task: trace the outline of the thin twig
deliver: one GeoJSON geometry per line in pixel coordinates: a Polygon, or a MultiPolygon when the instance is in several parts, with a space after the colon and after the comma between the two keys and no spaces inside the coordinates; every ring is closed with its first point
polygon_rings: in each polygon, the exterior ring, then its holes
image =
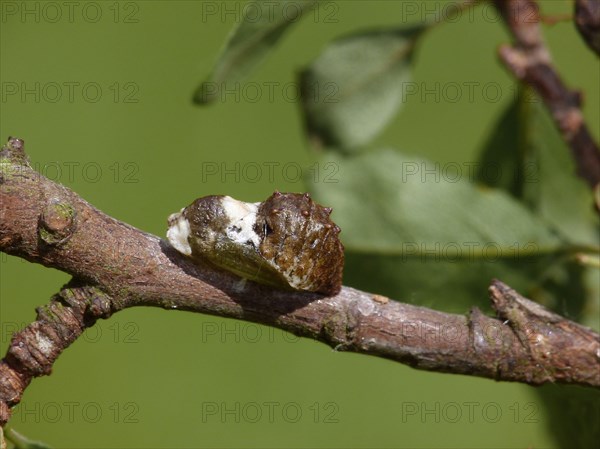
{"type": "Polygon", "coordinates": [[[562,22],[565,22],[573,20],[573,15],[569,13],[561,13],[563,14],[542,15],[540,16],[541,22],[547,25],[552,26],[562,22]]]}
{"type": "Polygon", "coordinates": [[[590,49],[596,53],[596,55],[600,55],[600,1],[596,0],[575,0],[574,22],[578,31],[590,49]]]}
{"type": "Polygon", "coordinates": [[[553,66],[549,52],[543,40],[540,27],[540,18],[538,4],[533,0],[493,0],[515,40],[513,45],[502,45],[499,50],[500,58],[516,78],[532,86],[541,97],[548,108],[558,129],[569,146],[577,168],[577,174],[585,180],[593,190],[600,184],[600,151],[585,123],[581,106],[581,96],[579,92],[568,89],[553,66]]]}

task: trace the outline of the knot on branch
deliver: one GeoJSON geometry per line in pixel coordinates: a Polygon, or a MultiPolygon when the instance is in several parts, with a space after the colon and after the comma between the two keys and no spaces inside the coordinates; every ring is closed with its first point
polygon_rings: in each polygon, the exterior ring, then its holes
{"type": "Polygon", "coordinates": [[[362,347],[366,347],[372,339],[366,338],[360,331],[361,327],[364,327],[364,322],[369,320],[371,316],[380,314],[383,307],[389,302],[389,298],[379,295],[358,294],[353,301],[344,302],[340,302],[336,308],[337,312],[330,315],[323,320],[320,331],[320,338],[331,346],[337,351],[349,351],[356,350],[362,347]]]}
{"type": "Polygon", "coordinates": [[[8,159],[10,162],[21,165],[29,165],[29,159],[25,152],[25,144],[24,140],[17,138],[13,137],[9,137],[7,143],[3,145],[0,151],[0,159],[8,159]]]}
{"type": "Polygon", "coordinates": [[[512,330],[529,357],[531,368],[528,373],[532,383],[539,384],[559,380],[574,381],[574,365],[579,367],[578,377],[593,382],[600,382],[600,371],[598,367],[600,360],[600,336],[592,330],[560,316],[548,310],[542,306],[520,295],[502,282],[494,280],[489,289],[493,305],[498,314],[512,330]]]}
{"type": "Polygon", "coordinates": [[[471,353],[469,359],[472,364],[474,370],[481,369],[480,367],[486,367],[491,376],[496,380],[509,378],[513,375],[518,375],[522,369],[525,370],[529,367],[527,361],[522,361],[514,352],[513,343],[514,337],[509,333],[505,332],[505,324],[497,320],[490,321],[488,317],[482,313],[479,308],[474,307],[470,310],[468,323],[469,327],[469,339],[471,346],[471,353]]]}
{"type": "Polygon", "coordinates": [[[76,211],[72,206],[57,199],[52,199],[46,206],[39,217],[38,230],[39,237],[45,244],[49,245],[58,246],[66,242],[74,233],[76,226],[76,211]]]}

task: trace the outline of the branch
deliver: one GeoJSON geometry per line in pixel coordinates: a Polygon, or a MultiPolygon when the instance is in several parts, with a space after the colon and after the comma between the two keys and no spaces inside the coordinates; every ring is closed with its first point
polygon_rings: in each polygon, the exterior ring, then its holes
{"type": "Polygon", "coordinates": [[[600,182],[600,151],[593,139],[585,123],[581,109],[581,97],[580,92],[569,90],[565,85],[552,64],[550,54],[543,41],[540,28],[540,17],[537,3],[533,0],[493,0],[515,40],[514,46],[502,45],[499,50],[500,58],[516,78],[532,86],[541,97],[551,113],[557,127],[570,148],[577,167],[577,174],[588,182],[592,189],[597,189],[600,182]]]}
{"type": "Polygon", "coordinates": [[[92,326],[98,318],[107,318],[112,314],[110,298],[95,287],[82,285],[78,286],[75,282],[71,282],[52,298],[50,304],[37,308],[37,320],[14,335],[5,358],[0,361],[0,423],[3,427],[10,416],[10,408],[20,402],[22,394],[33,378],[50,374],[54,363],[60,354],[83,333],[86,328],[92,326]]]}
{"type": "Polygon", "coordinates": [[[575,15],[574,13],[575,24],[580,34],[590,49],[600,56],[600,2],[597,0],[575,0],[575,15]]]}
{"type": "Polygon", "coordinates": [[[554,382],[600,387],[600,337],[593,331],[563,318],[524,298],[499,281],[494,281],[490,289],[493,305],[501,319],[484,316],[476,307],[466,316],[446,313],[393,301],[381,296],[344,287],[337,296],[325,297],[314,293],[281,291],[250,282],[243,284],[234,274],[209,266],[196,266],[162,240],[105,215],[70,190],[36,173],[29,165],[21,140],[11,138],[0,154],[0,250],[71,274],[75,279],[52,298],[49,305],[38,309],[38,320],[13,336],[7,355],[0,363],[0,425],[6,423],[14,406],[33,377],[49,374],[53,363],[62,351],[99,318],[105,318],[122,309],[135,306],[150,306],[184,310],[251,321],[277,327],[298,335],[322,341],[336,349],[384,357],[424,370],[473,375],[499,380],[524,382],[533,385],[554,382]]]}

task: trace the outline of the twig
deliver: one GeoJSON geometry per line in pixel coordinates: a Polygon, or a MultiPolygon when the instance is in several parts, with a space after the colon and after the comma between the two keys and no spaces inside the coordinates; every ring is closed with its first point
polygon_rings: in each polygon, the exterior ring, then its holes
{"type": "Polygon", "coordinates": [[[350,351],[392,359],[419,369],[472,375],[536,385],[552,382],[600,387],[600,337],[593,331],[552,313],[521,296],[497,280],[489,288],[493,303],[501,319],[485,316],[475,307],[467,316],[446,313],[393,301],[381,296],[344,287],[338,295],[330,297],[309,293],[281,291],[249,282],[242,286],[236,276],[209,266],[196,266],[160,239],[107,216],[70,190],[38,174],[28,165],[21,139],[11,139],[0,154],[0,250],[71,274],[75,278],[46,307],[38,309],[38,319],[13,337],[7,355],[0,363],[0,425],[6,424],[14,406],[33,377],[49,374],[54,361],[84,330],[98,319],[132,306],[150,306],[191,311],[246,320],[273,326],[326,343],[337,350],[350,351]]]}
{"type": "Polygon", "coordinates": [[[576,27],[589,48],[598,55],[600,55],[600,2],[597,0],[575,0],[575,13],[574,17],[576,27]]]}
{"type": "Polygon", "coordinates": [[[37,308],[37,320],[13,336],[6,357],[0,361],[0,423],[4,425],[10,415],[10,408],[19,402],[22,394],[33,378],[50,374],[54,363],[63,350],[75,341],[87,327],[92,326],[98,318],[107,318],[112,314],[110,298],[98,289],[91,286],[78,286],[74,282],[64,287],[46,306],[37,308]]]}
{"type": "Polygon", "coordinates": [[[514,45],[502,45],[499,50],[500,58],[516,78],[532,86],[543,99],[564,139],[569,146],[577,167],[577,174],[588,182],[592,190],[600,183],[600,151],[593,139],[585,123],[581,109],[581,96],[579,92],[568,90],[552,64],[550,54],[543,41],[539,23],[540,19],[537,3],[533,0],[493,0],[515,40],[514,45]]]}
{"type": "Polygon", "coordinates": [[[552,26],[557,24],[557,23],[570,21],[573,20],[573,15],[570,13],[561,13],[563,14],[541,15],[540,18],[541,22],[547,25],[552,26]]]}

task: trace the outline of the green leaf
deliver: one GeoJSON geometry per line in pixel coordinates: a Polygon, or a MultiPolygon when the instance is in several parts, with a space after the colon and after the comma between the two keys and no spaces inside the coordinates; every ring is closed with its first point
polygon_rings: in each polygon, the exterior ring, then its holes
{"type": "Polygon", "coordinates": [[[483,146],[475,175],[475,181],[489,186],[503,189],[519,199],[523,198],[523,187],[526,175],[525,158],[520,132],[521,126],[521,110],[522,102],[517,100],[512,102],[503,113],[483,146]]]}
{"type": "Polygon", "coordinates": [[[335,205],[336,219],[344,225],[345,243],[352,249],[364,252],[386,254],[402,254],[406,249],[406,242],[414,241],[443,242],[460,240],[478,242],[494,242],[506,248],[516,242],[537,242],[540,250],[553,251],[561,242],[544,224],[522,205],[500,190],[478,187],[465,180],[438,171],[433,163],[416,157],[408,157],[392,150],[383,150],[350,158],[332,155],[327,159],[338,165],[338,183],[314,184],[314,190],[325,203],[335,205]],[[361,211],[360,215],[355,212],[358,206],[361,211]]]}
{"type": "Polygon", "coordinates": [[[549,222],[570,242],[585,245],[600,245],[600,221],[597,213],[593,209],[594,199],[588,185],[575,174],[576,168],[570,150],[555,127],[554,123],[542,102],[531,90],[522,91],[515,100],[507,109],[497,124],[493,133],[484,146],[480,160],[477,180],[489,186],[502,188],[523,201],[530,209],[549,222]]]}
{"type": "Polygon", "coordinates": [[[589,244],[597,246],[600,244],[600,221],[598,215],[594,210],[594,201],[593,194],[585,182],[576,175],[576,167],[569,148],[562,138],[549,114],[540,100],[531,104],[528,126],[526,130],[528,134],[527,140],[532,155],[530,159],[536,161],[538,177],[533,182],[526,184],[525,193],[525,200],[535,206],[535,210],[543,217],[549,221],[567,237],[570,241],[582,244],[589,244]]]}
{"type": "Polygon", "coordinates": [[[242,19],[232,31],[222,51],[210,76],[199,86],[194,95],[193,100],[196,104],[208,104],[219,98],[222,90],[243,80],[265,59],[268,53],[280,39],[288,27],[302,18],[305,12],[316,5],[318,1],[300,0],[275,0],[271,1],[261,0],[255,0],[245,4],[242,19]]]}
{"type": "Polygon", "coordinates": [[[303,111],[307,132],[311,141],[319,146],[331,146],[347,152],[355,151],[368,143],[383,130],[400,108],[404,101],[404,86],[410,79],[411,58],[415,44],[425,25],[406,29],[378,30],[358,33],[338,39],[331,43],[315,61],[300,73],[300,86],[303,111]]]}
{"type": "Polygon", "coordinates": [[[415,157],[408,157],[391,150],[385,150],[346,158],[329,153],[323,157],[338,166],[337,183],[314,183],[310,188],[320,203],[334,207],[333,219],[342,229],[341,237],[347,251],[345,281],[351,285],[390,295],[403,301],[411,301],[442,309],[464,311],[464,307],[476,304],[485,306],[488,302],[485,292],[491,278],[498,277],[524,292],[539,287],[550,267],[563,261],[571,248],[527,208],[502,190],[478,187],[467,180],[457,179],[438,171],[432,163],[415,157]],[[438,298],[443,298],[445,303],[437,305],[438,298]]]}

